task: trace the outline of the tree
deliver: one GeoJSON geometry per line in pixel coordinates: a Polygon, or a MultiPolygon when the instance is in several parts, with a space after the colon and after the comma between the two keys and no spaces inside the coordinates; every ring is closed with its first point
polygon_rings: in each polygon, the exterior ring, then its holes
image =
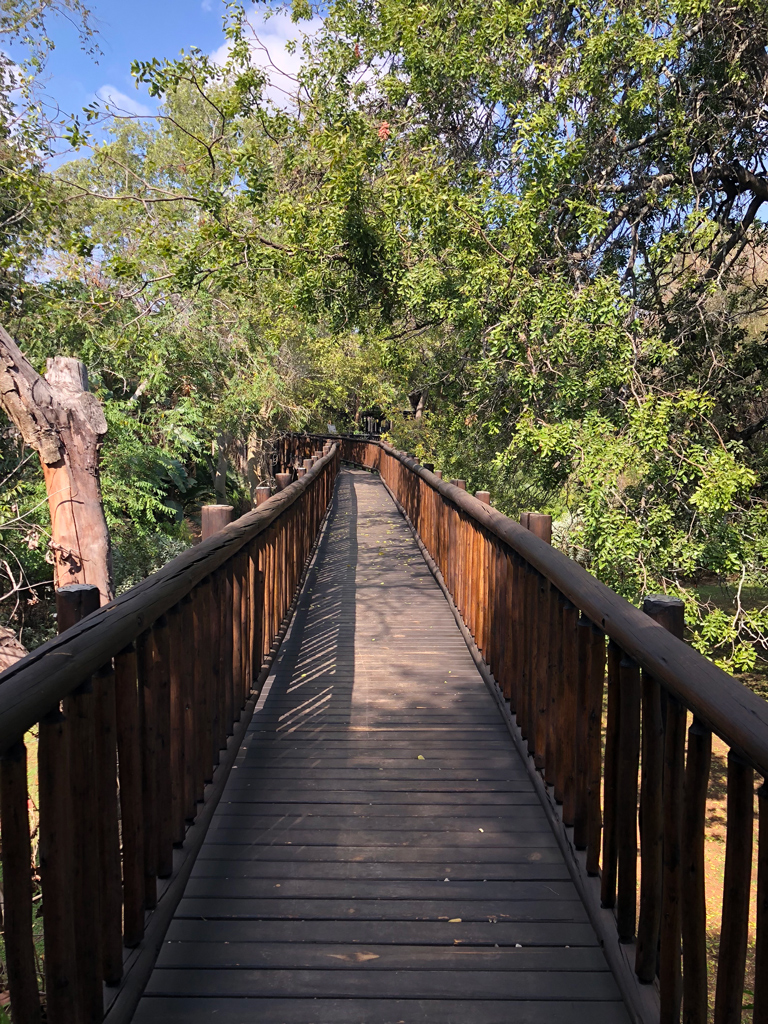
{"type": "Polygon", "coordinates": [[[40,377],[5,330],[0,326],[0,405],[18,429],[25,442],[38,452],[46,483],[52,526],[50,545],[53,555],[56,587],[75,583],[90,583],[98,586],[103,604],[113,597],[110,541],[103,508],[99,475],[99,453],[108,426],[99,402],[88,390],[87,374],[84,365],[76,359],[57,357],[50,360],[46,377],[40,377]]]}

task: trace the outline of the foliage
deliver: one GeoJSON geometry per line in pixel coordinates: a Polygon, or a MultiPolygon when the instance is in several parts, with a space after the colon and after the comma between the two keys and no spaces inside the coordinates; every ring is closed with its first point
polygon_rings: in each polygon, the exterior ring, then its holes
{"type": "MultiPolygon", "coordinates": [[[[398,0],[336,0],[324,8],[319,33],[304,38],[300,24],[315,13],[304,1],[292,7],[303,65],[290,103],[274,106],[253,56],[253,30],[237,2],[223,5],[228,54],[222,66],[198,50],[135,64],[132,73],[163,103],[157,120],[113,116],[106,139],[52,176],[36,170],[47,198],[35,227],[6,239],[6,261],[17,269],[6,303],[12,329],[40,366],[55,351],[84,358],[111,425],[103,460],[105,493],[112,531],[142,548],[159,531],[178,542],[225,456],[233,494],[265,473],[271,440],[284,429],[352,428],[360,411],[376,405],[393,421],[392,438],[476,488],[490,488],[496,505],[514,516],[527,507],[553,512],[561,547],[632,601],[658,589],[685,596],[694,643],[733,668],[750,667],[766,645],[766,611],[741,599],[766,578],[766,289],[764,224],[768,17],[760,5],[709,0],[625,0],[569,6],[539,0],[414,4],[398,0]],[[727,607],[711,604],[702,587],[730,588],[727,607]],[[400,415],[419,398],[426,411],[417,421],[400,415]]],[[[80,144],[107,112],[93,104],[69,133],[80,144]]]]}

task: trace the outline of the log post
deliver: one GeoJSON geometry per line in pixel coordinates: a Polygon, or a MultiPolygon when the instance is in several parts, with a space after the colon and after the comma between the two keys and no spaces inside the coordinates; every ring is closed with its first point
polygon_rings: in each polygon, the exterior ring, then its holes
{"type": "Polygon", "coordinates": [[[221,530],[233,520],[234,507],[230,505],[214,504],[202,506],[201,511],[202,539],[203,541],[221,530]]]}

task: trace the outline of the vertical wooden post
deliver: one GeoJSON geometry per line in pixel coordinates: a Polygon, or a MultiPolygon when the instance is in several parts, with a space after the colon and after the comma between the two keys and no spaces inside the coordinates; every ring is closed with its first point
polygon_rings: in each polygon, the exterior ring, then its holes
{"type": "Polygon", "coordinates": [[[577,633],[578,611],[567,599],[562,605],[563,692],[564,699],[561,711],[562,733],[562,776],[563,804],[562,809],[563,823],[567,826],[573,826],[576,812],[576,717],[578,678],[578,652],[577,633]]]}
{"type": "Polygon", "coordinates": [[[72,867],[73,824],[70,786],[69,723],[57,708],[39,723],[38,764],[39,792],[39,856],[45,914],[44,918],[46,1006],[48,1018],[56,1024],[80,1024],[82,1017],[79,1009],[73,902],[72,867]]]}
{"type": "Polygon", "coordinates": [[[157,822],[158,818],[157,801],[156,739],[157,723],[157,678],[154,671],[154,642],[151,630],[146,630],[139,637],[137,643],[137,664],[139,684],[139,702],[141,726],[142,786],[144,857],[144,905],[146,909],[154,909],[157,901],[156,885],[157,867],[157,822]]]}
{"type": "Polygon", "coordinates": [[[549,673],[550,641],[549,633],[550,619],[550,603],[551,597],[549,581],[537,573],[536,584],[536,631],[534,642],[536,652],[536,669],[534,683],[535,704],[533,708],[534,742],[534,763],[538,769],[544,770],[546,763],[548,717],[550,701],[550,677],[549,673]]]}
{"type": "Polygon", "coordinates": [[[183,607],[179,602],[169,611],[168,620],[170,663],[170,763],[172,836],[173,845],[179,845],[183,842],[185,833],[184,772],[185,750],[185,730],[184,721],[185,687],[187,675],[187,663],[191,664],[189,657],[189,638],[183,633],[183,607]]]}
{"type": "MultiPolygon", "coordinates": [[[[682,994],[681,955],[682,913],[682,829],[685,767],[684,763],[686,710],[672,695],[667,694],[664,736],[662,880],[661,914],[659,942],[660,1024],[674,1024],[678,1021],[682,994]]],[[[644,611],[681,640],[684,632],[684,604],[680,599],[663,595],[647,597],[642,605],[644,611]]],[[[650,951],[645,955],[650,959],[650,951]]]]}
{"type": "Polygon", "coordinates": [[[583,614],[579,619],[577,632],[578,656],[578,670],[576,700],[575,739],[576,768],[575,775],[575,810],[573,839],[575,848],[581,850],[586,849],[588,834],[588,728],[587,694],[589,666],[589,643],[592,624],[583,614]]]}
{"type": "Polygon", "coordinates": [[[714,1018],[715,1024],[730,1024],[741,1020],[748,932],[753,833],[754,771],[734,751],[729,751],[728,759],[726,852],[722,912],[714,1018]]]}
{"type": "Polygon", "coordinates": [[[640,671],[636,663],[625,656],[620,663],[620,737],[617,796],[618,889],[617,898],[617,924],[620,942],[630,942],[634,938],[635,930],[637,890],[637,793],[640,738],[640,671]]]}
{"type": "Polygon", "coordinates": [[[14,1021],[26,1024],[40,1024],[41,1012],[37,981],[33,936],[32,903],[32,859],[28,812],[27,756],[24,741],[19,741],[6,754],[0,763],[0,821],[2,828],[2,849],[4,909],[3,931],[5,943],[5,957],[14,1021]]]}
{"type": "MultiPolygon", "coordinates": [[[[102,954],[102,924],[100,898],[99,803],[99,789],[96,776],[96,722],[94,689],[90,677],[63,702],[65,716],[69,723],[69,750],[72,827],[72,874],[68,882],[72,889],[72,907],[75,924],[75,953],[79,1011],[84,1024],[97,1024],[103,1019],[102,954]]],[[[100,606],[100,595],[97,585],[76,584],[56,590],[58,628],[61,633],[100,606]]]]}
{"type": "Polygon", "coordinates": [[[144,935],[144,858],[141,738],[140,713],[137,680],[137,661],[135,644],[131,644],[115,656],[115,683],[117,739],[119,766],[122,844],[124,917],[123,922],[123,941],[128,948],[138,945],[144,935]]]}
{"type": "Polygon", "coordinates": [[[173,834],[171,772],[171,733],[170,650],[168,620],[163,615],[153,625],[154,654],[153,671],[156,677],[155,689],[157,704],[157,715],[155,739],[155,761],[157,804],[157,860],[158,878],[168,878],[173,872],[173,834]]]}
{"type": "Polygon", "coordinates": [[[601,738],[602,712],[605,672],[605,637],[602,631],[593,625],[589,637],[588,673],[586,692],[586,710],[588,719],[586,763],[587,777],[587,851],[586,866],[588,874],[595,876],[599,874],[600,845],[602,824],[601,803],[601,738]]]}
{"type": "Polygon", "coordinates": [[[554,786],[554,799],[561,804],[563,800],[561,763],[562,725],[561,716],[563,705],[562,620],[561,593],[550,583],[549,613],[549,656],[548,661],[549,699],[547,717],[547,747],[545,765],[545,777],[548,785],[554,786]]]}
{"type": "Polygon", "coordinates": [[[96,706],[95,752],[97,785],[99,790],[98,813],[101,891],[103,978],[108,985],[117,985],[122,977],[122,887],[118,806],[115,676],[111,661],[94,676],[94,687],[96,706]]]}
{"type": "Polygon", "coordinates": [[[183,800],[185,821],[193,821],[196,814],[197,786],[196,781],[196,736],[195,725],[197,712],[196,703],[196,663],[198,651],[198,645],[195,633],[195,620],[192,593],[183,598],[181,604],[183,635],[185,639],[185,652],[183,660],[183,683],[182,690],[184,729],[184,777],[183,800]]]}
{"type": "Polygon", "coordinates": [[[642,690],[641,848],[640,908],[638,921],[635,972],[642,982],[650,983],[656,977],[661,916],[663,857],[663,810],[662,793],[664,734],[662,718],[660,685],[647,673],[643,671],[642,690]]]}
{"type": "Polygon", "coordinates": [[[620,698],[619,681],[621,650],[613,640],[608,644],[607,671],[608,683],[604,783],[604,818],[601,890],[601,903],[603,907],[614,908],[616,899],[617,863],[618,854],[617,845],[618,782],[620,742],[620,698]]]}
{"type": "MultiPolygon", "coordinates": [[[[688,733],[683,829],[682,895],[683,988],[684,1024],[706,1024],[708,1015],[707,924],[705,890],[705,844],[706,806],[711,756],[711,732],[695,717],[688,733]]],[[[764,968],[768,975],[768,961],[764,968]]],[[[756,971],[756,988],[759,975],[756,971]]],[[[759,1020],[755,1015],[754,1024],[759,1020]]]]}
{"type": "Polygon", "coordinates": [[[232,522],[234,510],[233,506],[229,505],[214,504],[202,506],[201,513],[202,541],[206,540],[232,522]]]}
{"type": "Polygon", "coordinates": [[[258,507],[271,497],[271,488],[268,486],[260,486],[255,489],[255,496],[256,506],[258,507]]]}

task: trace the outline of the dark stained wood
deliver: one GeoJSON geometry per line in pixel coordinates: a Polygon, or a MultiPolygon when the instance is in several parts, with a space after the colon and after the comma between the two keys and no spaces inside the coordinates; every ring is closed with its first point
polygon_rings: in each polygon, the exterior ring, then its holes
{"type": "Polygon", "coordinates": [[[583,616],[579,620],[577,628],[577,675],[574,742],[575,762],[575,788],[573,841],[576,848],[582,850],[587,847],[588,827],[588,783],[589,779],[588,756],[588,739],[589,721],[587,699],[589,668],[591,622],[583,616]]]}
{"type": "Polygon", "coordinates": [[[39,856],[43,898],[45,902],[44,933],[46,954],[45,967],[45,988],[48,1017],[60,1024],[79,1024],[72,884],[72,817],[69,780],[69,724],[58,709],[40,722],[38,748],[39,805],[39,856]]]}
{"type": "Polygon", "coordinates": [[[740,1019],[744,985],[746,951],[748,936],[748,918],[752,856],[753,805],[754,797],[752,768],[731,751],[728,758],[726,857],[725,863],[723,904],[714,1017],[715,1024],[729,1024],[740,1019]]]}
{"type": "Polygon", "coordinates": [[[382,454],[382,461],[401,463],[404,472],[420,478],[447,501],[522,556],[526,563],[549,580],[592,621],[600,625],[625,653],[666,686],[693,712],[759,766],[768,766],[768,708],[763,700],[646,615],[613,592],[577,563],[538,538],[529,530],[457,487],[438,479],[403,453],[398,452],[385,442],[372,442],[382,454]]]}
{"type": "Polygon", "coordinates": [[[600,880],[600,901],[604,907],[614,907],[616,899],[616,872],[618,861],[617,832],[618,788],[618,752],[620,748],[620,726],[617,721],[621,705],[618,681],[623,653],[612,640],[608,643],[607,666],[607,692],[608,705],[605,726],[605,763],[603,777],[603,845],[602,872],[600,880]]]}
{"type": "Polygon", "coordinates": [[[156,654],[152,630],[147,630],[139,636],[137,643],[138,690],[140,717],[140,748],[142,764],[141,777],[142,781],[141,802],[143,822],[144,854],[144,908],[153,909],[157,902],[158,847],[157,842],[158,809],[157,794],[157,766],[156,745],[158,704],[157,700],[158,678],[155,670],[156,654]]]}
{"type": "Polygon", "coordinates": [[[98,818],[100,901],[102,925],[101,939],[104,982],[111,985],[117,984],[122,976],[122,887],[118,803],[115,680],[113,666],[111,662],[95,675],[93,682],[96,711],[95,746],[96,781],[98,792],[98,818]]]}
{"type": "MultiPolygon", "coordinates": [[[[498,1001],[508,1021],[511,1006],[526,1007],[526,1020],[555,1020],[564,999],[576,1022],[583,1002],[596,1008],[591,1020],[627,1021],[620,997],[530,780],[441,595],[403,522],[375,476],[349,471],[341,476],[327,531],[218,807],[136,1018],[137,1024],[155,1019],[158,1006],[173,1021],[177,1003],[190,1021],[206,1006],[226,1014],[247,996],[249,1017],[265,1001],[305,1008],[304,1024],[333,1004],[334,1020],[346,1020],[346,1007],[387,1003],[394,1010],[405,996],[430,1024],[446,1021],[446,996],[461,1006],[461,1022],[475,1022],[489,1002],[498,1001]]],[[[551,699],[546,679],[529,662],[525,712],[543,753],[547,748],[546,711],[551,699]]],[[[496,550],[479,536],[468,549],[473,578],[462,580],[462,601],[483,600],[496,550]]],[[[274,567],[286,553],[272,537],[265,552],[266,585],[273,631],[291,593],[274,591],[274,567]]],[[[502,643],[482,615],[473,620],[478,643],[501,659],[502,643]]],[[[543,628],[552,622],[547,584],[543,628]]],[[[380,1019],[413,1020],[411,1012],[380,1019]]],[[[299,550],[288,535],[288,551],[299,550]]]]}
{"type": "MultiPolygon", "coordinates": [[[[683,902],[682,933],[684,966],[683,977],[683,1024],[706,1024],[708,1011],[707,952],[706,944],[707,934],[705,887],[705,839],[706,807],[711,755],[711,732],[695,718],[688,732],[683,829],[682,893],[683,902]]],[[[764,967],[768,975],[768,962],[764,967]]]]}
{"type": "MultiPolygon", "coordinates": [[[[71,874],[66,883],[71,886],[74,929],[78,1012],[84,1024],[99,1024],[103,1014],[102,980],[103,976],[101,895],[101,865],[99,845],[100,830],[91,820],[92,809],[99,810],[99,788],[96,771],[96,696],[92,681],[89,677],[63,701],[63,709],[68,728],[69,754],[69,792],[71,803],[71,874]]],[[[99,607],[99,589],[94,585],[76,584],[56,591],[58,629],[65,630],[99,607]]]]}
{"type": "MultiPolygon", "coordinates": [[[[205,999],[148,997],[143,999],[136,1017],[137,1024],[204,1024],[241,1024],[245,1020],[258,1020],[259,1024],[358,1024],[389,1024],[407,1020],[409,1024],[432,1024],[436,1021],[446,1024],[508,1024],[510,1017],[510,1002],[486,1000],[474,1004],[471,1018],[467,1017],[466,1002],[459,1000],[408,1000],[284,998],[211,998],[205,999]]],[[[517,1001],[514,1007],[515,1019],[531,1024],[626,1024],[626,1013],[617,1003],[591,1001],[537,1002],[517,1001]]]]}
{"type": "Polygon", "coordinates": [[[637,787],[640,740],[640,673],[638,665],[629,658],[623,658],[620,663],[620,708],[617,802],[617,840],[618,862],[617,899],[617,923],[620,941],[631,941],[635,934],[637,887],[637,787]]]}
{"type": "Polygon", "coordinates": [[[28,809],[27,759],[25,745],[21,743],[7,753],[0,764],[0,820],[2,827],[4,905],[3,932],[5,947],[5,963],[9,985],[14,993],[14,1019],[32,1024],[39,1024],[41,1014],[36,972],[32,916],[32,861],[28,809]]]}
{"type": "Polygon", "coordinates": [[[649,983],[656,977],[661,919],[662,889],[663,819],[662,785],[663,773],[664,739],[661,704],[661,691],[657,682],[645,672],[642,681],[642,760],[641,783],[641,856],[640,905],[638,922],[635,970],[641,981],[649,983]]]}
{"type": "Polygon", "coordinates": [[[188,549],[127,593],[103,606],[69,629],[65,638],[52,639],[0,674],[0,753],[14,743],[50,709],[127,645],[135,641],[141,632],[183,598],[199,583],[249,543],[269,530],[270,526],[308,491],[312,494],[334,467],[338,455],[336,449],[315,464],[309,473],[263,504],[205,541],[188,549]]]}
{"type": "Polygon", "coordinates": [[[124,944],[129,947],[137,945],[144,936],[144,821],[142,795],[141,729],[138,694],[136,649],[133,643],[115,657],[115,681],[117,740],[119,767],[123,872],[123,928],[124,944]]]}
{"type": "Polygon", "coordinates": [[[588,718],[586,761],[587,781],[587,852],[586,865],[588,873],[595,876],[599,874],[602,822],[601,799],[600,793],[601,789],[602,764],[601,743],[602,711],[605,674],[606,647],[604,634],[594,626],[590,629],[587,684],[586,691],[586,710],[588,718]]]}

